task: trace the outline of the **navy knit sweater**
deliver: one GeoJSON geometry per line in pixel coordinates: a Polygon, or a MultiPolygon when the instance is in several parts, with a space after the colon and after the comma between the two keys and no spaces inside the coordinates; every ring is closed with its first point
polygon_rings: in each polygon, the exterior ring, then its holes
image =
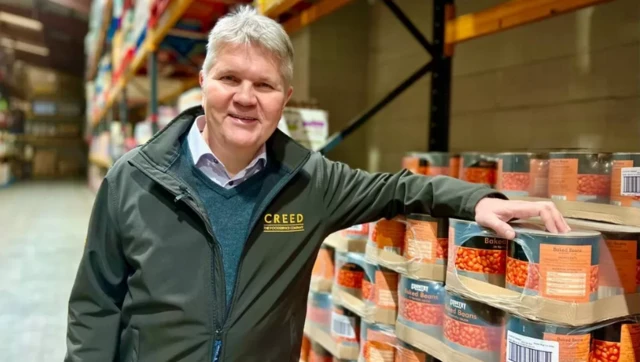
{"type": "Polygon", "coordinates": [[[237,277],[240,259],[254,214],[264,199],[266,189],[271,183],[264,180],[276,179],[274,173],[278,173],[277,169],[269,161],[265,168],[234,188],[226,189],[220,186],[210,179],[194,165],[193,160],[186,137],[182,140],[181,155],[173,166],[183,181],[194,189],[205,209],[211,224],[215,238],[221,247],[225,284],[227,307],[230,305],[237,277]]]}

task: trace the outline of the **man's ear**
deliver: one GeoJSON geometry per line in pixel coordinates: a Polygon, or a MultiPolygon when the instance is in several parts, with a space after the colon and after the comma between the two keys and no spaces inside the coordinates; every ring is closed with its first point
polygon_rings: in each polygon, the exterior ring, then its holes
{"type": "Polygon", "coordinates": [[[205,76],[204,71],[202,70],[200,70],[199,75],[199,84],[201,88],[204,88],[205,76]]]}
{"type": "Polygon", "coordinates": [[[293,87],[291,86],[290,85],[287,91],[286,91],[285,106],[289,101],[293,93],[293,87]]]}

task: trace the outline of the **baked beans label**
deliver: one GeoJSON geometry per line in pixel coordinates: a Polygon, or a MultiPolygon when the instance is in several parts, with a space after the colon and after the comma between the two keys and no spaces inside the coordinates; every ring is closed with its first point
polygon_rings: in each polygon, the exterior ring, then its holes
{"type": "Polygon", "coordinates": [[[401,276],[399,296],[398,315],[398,320],[408,326],[438,338],[441,336],[442,321],[444,313],[444,299],[445,291],[443,283],[435,282],[424,282],[411,279],[401,276]]]}
{"type": "Polygon", "coordinates": [[[583,174],[578,174],[578,181],[577,200],[587,202],[587,201],[608,200],[610,192],[611,179],[611,175],[583,174]]]}
{"type": "Polygon", "coordinates": [[[485,237],[477,236],[464,241],[462,246],[455,246],[449,250],[449,256],[451,268],[455,267],[457,273],[461,275],[484,281],[493,284],[504,285],[506,262],[506,254],[507,240],[491,237],[485,237]]]}
{"type": "Polygon", "coordinates": [[[489,163],[482,165],[479,167],[472,167],[462,168],[462,179],[469,182],[473,183],[484,184],[490,186],[495,185],[496,179],[496,167],[495,163],[489,161],[489,163]]]}
{"type": "Polygon", "coordinates": [[[483,361],[495,362],[500,361],[500,355],[502,343],[502,338],[503,328],[500,326],[490,327],[467,323],[445,316],[443,323],[443,334],[445,342],[448,346],[462,353],[483,361]]]}
{"type": "Polygon", "coordinates": [[[610,199],[612,204],[620,206],[624,206],[629,207],[632,203],[632,197],[626,196],[622,196],[622,168],[633,167],[634,165],[632,160],[614,160],[612,164],[611,178],[611,186],[610,199]]]}
{"type": "Polygon", "coordinates": [[[395,354],[395,347],[397,342],[395,336],[391,334],[391,331],[378,330],[375,325],[368,325],[366,329],[366,335],[363,339],[363,353],[366,361],[389,362],[394,362],[395,354]]]}
{"type": "Polygon", "coordinates": [[[369,235],[369,224],[365,223],[366,224],[361,224],[352,226],[346,229],[342,230],[342,236],[351,239],[367,239],[369,235]]]}
{"type": "Polygon", "coordinates": [[[549,169],[548,160],[532,159],[530,162],[530,188],[529,195],[535,197],[548,197],[549,177],[549,169]]]}
{"type": "Polygon", "coordinates": [[[372,241],[376,244],[379,249],[400,253],[402,252],[405,236],[405,224],[399,221],[382,219],[376,223],[372,234],[372,241]]]}
{"type": "Polygon", "coordinates": [[[590,301],[590,294],[597,286],[597,268],[596,270],[596,282],[594,286],[591,265],[592,246],[577,246],[571,245],[565,246],[546,244],[540,244],[540,263],[539,267],[540,275],[540,294],[546,298],[570,302],[585,303],[590,301]]]}
{"type": "Polygon", "coordinates": [[[419,174],[419,157],[408,156],[403,158],[402,163],[403,168],[408,170],[415,174],[419,174]]]}
{"type": "Polygon", "coordinates": [[[606,243],[608,252],[604,250],[600,250],[600,279],[599,284],[601,288],[612,288],[616,290],[620,290],[626,294],[636,293],[636,258],[638,245],[636,240],[606,240],[606,243]]]}
{"type": "Polygon", "coordinates": [[[459,176],[460,170],[460,157],[450,157],[449,162],[449,172],[450,172],[449,176],[456,178],[460,177],[459,176]]]}
{"type": "Polygon", "coordinates": [[[543,338],[547,341],[553,341],[558,343],[559,347],[559,361],[562,362],[568,361],[585,362],[589,361],[590,343],[590,334],[580,335],[561,335],[548,333],[544,333],[543,338]]]}
{"type": "Polygon", "coordinates": [[[394,272],[386,272],[377,270],[375,274],[375,303],[377,307],[385,309],[391,309],[395,310],[397,306],[397,301],[398,293],[397,289],[398,285],[398,274],[394,272]]]}
{"type": "Polygon", "coordinates": [[[449,167],[448,167],[447,167],[427,166],[424,172],[425,175],[432,176],[445,175],[449,175],[449,167]]]}
{"type": "Polygon", "coordinates": [[[316,260],[313,267],[312,272],[312,278],[324,279],[329,280],[334,280],[334,271],[335,267],[333,264],[331,253],[328,249],[321,248],[319,252],[316,260]]]}
{"type": "Polygon", "coordinates": [[[571,201],[576,201],[577,197],[578,177],[578,159],[551,159],[549,162],[549,196],[553,199],[571,201]]]}
{"type": "Polygon", "coordinates": [[[506,359],[510,362],[564,362],[559,360],[560,351],[559,350],[559,342],[555,341],[549,341],[541,340],[521,335],[511,331],[507,331],[506,346],[506,359]]]}
{"type": "Polygon", "coordinates": [[[405,257],[412,261],[431,264],[443,264],[447,256],[447,246],[448,238],[437,238],[438,227],[438,223],[434,221],[422,221],[408,219],[405,237],[405,257]]]}

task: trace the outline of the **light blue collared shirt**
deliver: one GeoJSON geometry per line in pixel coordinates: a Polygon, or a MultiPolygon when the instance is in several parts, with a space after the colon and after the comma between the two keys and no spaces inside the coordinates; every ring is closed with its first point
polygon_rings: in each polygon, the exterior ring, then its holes
{"type": "Polygon", "coordinates": [[[187,137],[189,147],[194,164],[201,171],[215,183],[227,189],[233,188],[264,168],[266,164],[266,147],[263,145],[257,155],[248,166],[233,177],[230,177],[224,165],[213,153],[205,141],[202,135],[206,122],[205,116],[198,116],[192,126],[187,137]]]}

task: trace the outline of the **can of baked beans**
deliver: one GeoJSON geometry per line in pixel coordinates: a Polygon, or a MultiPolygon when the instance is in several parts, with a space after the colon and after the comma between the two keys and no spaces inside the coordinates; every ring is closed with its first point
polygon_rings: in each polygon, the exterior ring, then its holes
{"type": "Polygon", "coordinates": [[[551,152],[549,155],[550,159],[549,164],[549,195],[553,200],[576,201],[603,203],[608,203],[611,185],[611,163],[607,154],[603,154],[592,152],[551,152]]]}
{"type": "Polygon", "coordinates": [[[610,201],[612,205],[640,208],[640,177],[636,175],[629,175],[622,179],[622,169],[625,168],[640,167],[640,153],[614,153],[612,156],[612,165],[610,201]],[[634,196],[622,196],[623,191],[638,194],[634,196]]]}
{"type": "Polygon", "coordinates": [[[447,292],[444,303],[445,313],[443,324],[443,338],[446,345],[459,352],[482,361],[491,362],[500,362],[502,336],[505,319],[504,312],[484,304],[447,292]]]}
{"type": "Polygon", "coordinates": [[[325,245],[322,245],[319,250],[317,257],[312,270],[311,279],[312,283],[316,283],[319,285],[328,285],[330,286],[334,279],[335,266],[334,263],[334,253],[333,249],[325,245]]]}
{"type": "Polygon", "coordinates": [[[398,340],[398,343],[395,356],[395,362],[439,362],[438,360],[424,352],[420,350],[405,342],[398,340]]]}
{"type": "Polygon", "coordinates": [[[508,241],[506,274],[507,272],[506,288],[528,295],[534,295],[549,299],[575,303],[586,303],[598,299],[599,262],[600,252],[601,234],[596,231],[573,231],[561,234],[556,234],[545,231],[542,225],[522,225],[513,229],[517,232],[516,239],[508,241]]]}
{"type": "Polygon", "coordinates": [[[343,347],[345,348],[354,347],[358,349],[360,337],[360,319],[358,315],[343,307],[338,305],[334,305],[331,317],[331,336],[333,340],[339,348],[343,347]]]}
{"type": "Polygon", "coordinates": [[[640,324],[636,321],[622,321],[605,326],[596,330],[592,333],[592,337],[590,355],[590,362],[636,362],[640,360],[640,324]]]}
{"type": "Polygon", "coordinates": [[[318,343],[312,340],[311,345],[311,349],[309,355],[309,362],[333,362],[333,357],[329,351],[328,351],[318,343]]]}
{"type": "Polygon", "coordinates": [[[549,184],[548,177],[549,179],[549,159],[548,154],[540,153],[535,153],[530,160],[530,187],[529,196],[533,197],[548,198],[549,194],[548,188],[549,184]]]}
{"type": "Polygon", "coordinates": [[[531,185],[531,174],[530,169],[533,153],[501,153],[497,155],[498,164],[497,169],[497,176],[496,189],[500,191],[507,196],[529,196],[531,185]]]}
{"type": "Polygon", "coordinates": [[[309,294],[307,306],[307,322],[328,333],[330,330],[331,323],[332,301],[331,293],[311,292],[309,294]]]}
{"type": "Polygon", "coordinates": [[[420,174],[420,158],[418,157],[418,153],[415,152],[411,152],[406,154],[405,155],[402,159],[402,168],[410,171],[415,174],[420,174]]]}
{"type": "Polygon", "coordinates": [[[527,320],[514,315],[508,315],[506,326],[505,341],[503,345],[505,349],[502,361],[556,361],[589,362],[590,335],[588,331],[527,320]]]}
{"type": "Polygon", "coordinates": [[[485,228],[474,222],[456,219],[449,219],[449,255],[447,267],[448,272],[475,279],[498,286],[505,287],[505,270],[507,247],[507,239],[498,238],[493,230],[485,228]]]}
{"type": "Polygon", "coordinates": [[[397,322],[414,329],[418,330],[435,338],[438,340],[442,340],[442,325],[444,313],[444,305],[445,293],[444,283],[440,282],[418,280],[409,278],[401,275],[400,279],[398,297],[398,317],[397,322]]]}
{"type": "Polygon", "coordinates": [[[461,154],[460,170],[460,179],[470,182],[486,185],[490,187],[494,187],[496,180],[497,161],[493,154],[489,154],[474,152],[466,152],[461,154]]]}
{"type": "Polygon", "coordinates": [[[422,174],[429,176],[447,175],[448,176],[450,172],[449,169],[450,165],[449,160],[450,157],[448,153],[444,152],[428,152],[426,153],[420,154],[421,159],[426,160],[426,167],[422,170],[422,174]]]}
{"type": "Polygon", "coordinates": [[[404,257],[411,262],[427,264],[434,264],[445,265],[448,255],[448,219],[442,218],[434,218],[428,215],[422,214],[409,214],[407,217],[404,246],[404,257]]]}
{"type": "Polygon", "coordinates": [[[382,362],[394,362],[396,349],[398,341],[395,334],[395,329],[393,325],[387,325],[375,323],[370,323],[363,320],[361,322],[361,343],[360,356],[359,360],[367,362],[371,361],[382,362]]]}
{"type": "Polygon", "coordinates": [[[375,305],[375,276],[377,269],[377,264],[371,262],[365,259],[364,270],[364,274],[362,284],[362,299],[367,306],[371,306],[375,305]]]}
{"type": "Polygon", "coordinates": [[[380,219],[373,225],[371,235],[369,239],[371,244],[374,245],[378,249],[384,250],[401,254],[403,248],[405,236],[405,228],[406,230],[405,222],[403,217],[397,217],[391,220],[385,219],[380,219]]]}
{"type": "Polygon", "coordinates": [[[460,168],[461,156],[458,154],[451,154],[449,160],[449,176],[455,178],[459,178],[460,176],[460,168]]]}
{"type": "Polygon", "coordinates": [[[303,335],[301,346],[300,361],[303,362],[308,362],[309,360],[309,356],[311,347],[311,343],[309,339],[306,335],[303,335]]]}
{"type": "Polygon", "coordinates": [[[375,321],[387,324],[391,324],[395,322],[397,315],[397,307],[399,274],[394,271],[378,265],[375,272],[374,297],[374,303],[376,310],[375,317],[375,321]]]}
{"type": "Polygon", "coordinates": [[[335,286],[352,295],[358,298],[361,298],[362,288],[362,283],[364,276],[364,257],[361,253],[345,252],[341,252],[335,251],[335,286]]]}
{"type": "Polygon", "coordinates": [[[367,223],[356,225],[347,228],[340,231],[340,236],[347,239],[352,240],[361,240],[366,241],[368,238],[370,233],[369,229],[370,225],[367,223]]]}

